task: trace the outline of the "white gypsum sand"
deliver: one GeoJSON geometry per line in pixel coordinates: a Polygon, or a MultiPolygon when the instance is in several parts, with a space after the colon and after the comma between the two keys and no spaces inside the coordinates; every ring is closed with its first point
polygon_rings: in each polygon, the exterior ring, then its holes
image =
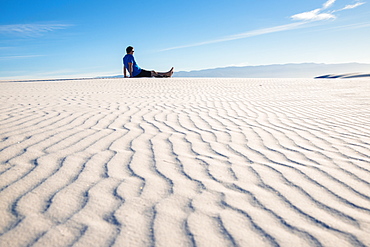
{"type": "Polygon", "coordinates": [[[370,246],[370,80],[256,79],[100,79],[92,80],[0,82],[0,246],[370,246]]]}

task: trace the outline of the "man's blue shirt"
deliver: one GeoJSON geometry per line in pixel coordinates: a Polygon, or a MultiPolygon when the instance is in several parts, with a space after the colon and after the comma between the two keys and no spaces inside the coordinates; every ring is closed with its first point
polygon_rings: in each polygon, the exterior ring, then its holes
{"type": "Polygon", "coordinates": [[[133,74],[130,76],[136,76],[140,73],[142,69],[138,66],[135,60],[133,55],[129,54],[126,54],[123,59],[123,63],[124,65],[127,69],[129,72],[129,63],[132,63],[133,65],[133,74]]]}

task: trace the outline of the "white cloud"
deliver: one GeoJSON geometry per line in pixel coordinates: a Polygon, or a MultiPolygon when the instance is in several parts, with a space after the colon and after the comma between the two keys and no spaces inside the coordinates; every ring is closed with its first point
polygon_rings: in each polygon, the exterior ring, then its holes
{"type": "Polygon", "coordinates": [[[247,32],[234,35],[228,36],[218,39],[207,41],[192,44],[174,47],[168,48],[161,50],[162,51],[166,51],[184,48],[194,47],[204,45],[217,43],[234,40],[240,39],[257,36],[265,34],[273,33],[278,32],[290,30],[299,28],[301,26],[307,22],[295,22],[297,23],[286,24],[288,25],[283,25],[267,28],[255,30],[247,32]]]}
{"type": "Polygon", "coordinates": [[[305,21],[319,21],[324,20],[335,19],[336,17],[333,13],[344,10],[351,9],[355,8],[364,4],[364,2],[358,2],[354,4],[350,5],[346,5],[343,9],[335,10],[324,12],[323,11],[333,6],[336,1],[337,0],[329,0],[323,4],[322,8],[319,8],[311,11],[300,13],[292,16],[290,17],[294,20],[305,21]]]}
{"type": "Polygon", "coordinates": [[[358,2],[358,3],[350,5],[346,5],[343,9],[340,10],[343,10],[352,9],[362,5],[366,3],[363,2],[358,2]]]}
{"type": "Polygon", "coordinates": [[[344,10],[349,9],[355,8],[365,3],[358,1],[360,0],[356,0],[357,4],[348,5],[341,9],[324,12],[323,11],[331,7],[335,4],[336,0],[328,0],[321,6],[323,7],[310,11],[301,13],[291,16],[291,19],[295,20],[299,22],[267,28],[255,30],[247,32],[221,38],[202,42],[196,43],[180,46],[172,47],[160,50],[161,51],[166,51],[185,48],[193,47],[210,44],[217,43],[234,40],[256,36],[265,34],[278,32],[302,28],[307,24],[316,21],[320,21],[333,19],[337,18],[333,13],[344,10]]]}
{"type": "Polygon", "coordinates": [[[72,25],[64,24],[15,24],[13,25],[0,25],[0,33],[7,34],[12,34],[26,36],[38,36],[44,33],[53,31],[55,30],[64,29],[72,25]]]}
{"type": "Polygon", "coordinates": [[[326,9],[332,6],[336,1],[337,0],[328,0],[327,2],[323,4],[323,8],[321,9],[326,9]]]}
{"type": "Polygon", "coordinates": [[[329,13],[320,13],[321,9],[317,9],[315,10],[298,14],[292,16],[290,17],[294,20],[305,21],[316,21],[323,20],[334,19],[335,17],[333,14],[329,13]]]}
{"type": "Polygon", "coordinates": [[[294,23],[283,25],[267,28],[255,30],[239,34],[231,36],[229,36],[229,38],[230,40],[243,38],[256,36],[270,33],[274,33],[277,32],[290,30],[295,29],[304,24],[306,23],[304,22],[296,22],[298,23],[294,23]]]}
{"type": "Polygon", "coordinates": [[[42,57],[46,55],[15,55],[13,56],[0,56],[0,60],[4,60],[17,59],[24,59],[29,58],[42,57]]]}

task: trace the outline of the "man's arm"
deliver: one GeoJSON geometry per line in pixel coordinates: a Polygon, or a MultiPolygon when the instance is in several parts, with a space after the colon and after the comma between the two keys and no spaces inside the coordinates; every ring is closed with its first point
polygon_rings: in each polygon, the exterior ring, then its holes
{"type": "Polygon", "coordinates": [[[129,69],[128,67],[129,74],[130,72],[130,77],[133,77],[133,63],[128,63],[129,69]]]}
{"type": "Polygon", "coordinates": [[[128,77],[127,76],[126,68],[127,67],[123,66],[123,70],[124,78],[128,77]]]}

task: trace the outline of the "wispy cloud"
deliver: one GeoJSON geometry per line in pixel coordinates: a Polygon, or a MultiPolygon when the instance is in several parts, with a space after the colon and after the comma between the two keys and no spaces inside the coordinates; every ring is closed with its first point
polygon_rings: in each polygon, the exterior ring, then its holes
{"type": "Polygon", "coordinates": [[[327,20],[334,19],[337,17],[333,14],[336,12],[355,8],[366,3],[359,0],[355,0],[357,3],[347,5],[340,9],[330,11],[326,9],[333,7],[337,0],[327,0],[321,7],[314,10],[301,13],[291,16],[291,19],[298,22],[291,23],[289,24],[254,30],[243,33],[238,34],[224,37],[217,39],[201,42],[185,45],[167,48],[160,50],[161,51],[166,51],[185,48],[200,46],[204,45],[217,43],[234,40],[240,39],[272,33],[291,30],[305,27],[308,23],[327,20]]]}
{"type": "Polygon", "coordinates": [[[333,14],[340,11],[341,11],[355,8],[364,4],[366,3],[362,2],[361,2],[357,0],[356,3],[347,5],[344,7],[340,9],[332,10],[327,10],[335,4],[336,0],[329,0],[324,3],[322,7],[314,10],[297,14],[296,14],[290,17],[294,20],[303,21],[320,21],[325,20],[334,19],[337,17],[333,14]]]}
{"type": "Polygon", "coordinates": [[[19,35],[28,37],[32,37],[39,36],[45,33],[54,31],[56,30],[65,29],[71,26],[70,24],[15,24],[11,25],[0,25],[0,34],[6,34],[19,35]]]}
{"type": "Polygon", "coordinates": [[[325,9],[326,9],[332,6],[336,1],[337,0],[328,0],[328,1],[324,3],[322,8],[325,9]]]}
{"type": "Polygon", "coordinates": [[[6,60],[21,59],[33,58],[38,57],[42,57],[46,55],[16,55],[14,56],[0,56],[0,60],[6,60]]]}
{"type": "Polygon", "coordinates": [[[341,11],[342,10],[352,9],[362,5],[366,3],[364,2],[359,2],[351,5],[347,5],[343,8],[339,10],[341,11]]]}
{"type": "Polygon", "coordinates": [[[324,20],[335,19],[335,17],[333,14],[329,13],[320,13],[321,9],[317,9],[307,12],[300,13],[292,16],[290,17],[294,20],[307,21],[319,21],[324,20]]]}
{"type": "Polygon", "coordinates": [[[293,23],[285,25],[283,25],[267,28],[255,30],[247,32],[234,35],[228,36],[218,39],[201,42],[197,43],[180,46],[172,47],[161,50],[162,51],[166,51],[184,48],[194,47],[204,45],[223,42],[228,41],[240,39],[250,37],[257,36],[265,34],[296,29],[306,23],[304,22],[296,22],[298,23],[293,23]]]}

